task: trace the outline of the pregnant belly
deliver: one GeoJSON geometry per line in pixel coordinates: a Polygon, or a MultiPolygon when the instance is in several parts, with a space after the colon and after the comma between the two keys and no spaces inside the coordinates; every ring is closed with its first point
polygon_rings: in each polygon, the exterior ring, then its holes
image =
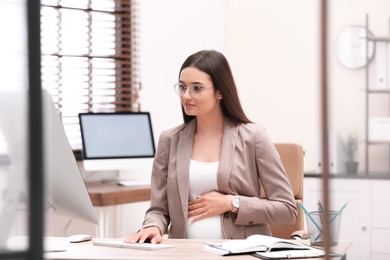
{"type": "Polygon", "coordinates": [[[189,218],[187,222],[187,238],[190,239],[223,239],[223,235],[221,225],[221,220],[219,215],[192,222],[191,219],[193,218],[189,218]]]}

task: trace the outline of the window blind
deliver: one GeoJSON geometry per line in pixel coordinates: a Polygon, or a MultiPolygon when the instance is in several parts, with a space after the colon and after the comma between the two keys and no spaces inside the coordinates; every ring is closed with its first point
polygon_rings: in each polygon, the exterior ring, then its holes
{"type": "Polygon", "coordinates": [[[79,112],[109,112],[140,111],[140,105],[138,101],[138,92],[141,88],[138,73],[137,29],[138,7],[136,1],[126,0],[42,0],[41,17],[42,78],[42,84],[52,95],[72,148],[77,153],[81,148],[81,137],[78,118],[79,112]]]}

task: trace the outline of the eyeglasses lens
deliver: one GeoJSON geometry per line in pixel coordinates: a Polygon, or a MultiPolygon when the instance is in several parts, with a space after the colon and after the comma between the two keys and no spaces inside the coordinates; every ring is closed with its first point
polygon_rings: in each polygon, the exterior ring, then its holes
{"type": "Polygon", "coordinates": [[[188,88],[191,97],[196,98],[200,96],[203,89],[205,89],[200,86],[194,85],[192,85],[188,87],[183,84],[177,83],[174,87],[175,91],[180,97],[184,95],[188,88]]]}

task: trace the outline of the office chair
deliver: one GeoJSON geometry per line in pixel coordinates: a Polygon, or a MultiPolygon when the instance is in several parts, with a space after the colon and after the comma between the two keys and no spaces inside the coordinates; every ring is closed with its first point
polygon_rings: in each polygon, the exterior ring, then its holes
{"type": "MultiPolygon", "coordinates": [[[[308,236],[307,231],[304,230],[304,213],[299,205],[303,200],[303,193],[304,171],[304,155],[302,146],[300,144],[292,143],[274,143],[275,146],[280,156],[281,160],[289,179],[293,192],[297,207],[298,213],[298,217],[297,221],[293,224],[272,224],[270,225],[272,236],[287,239],[289,239],[294,236],[298,236],[302,238],[307,238],[308,236]]],[[[262,191],[261,197],[264,198],[266,197],[262,191]]]]}

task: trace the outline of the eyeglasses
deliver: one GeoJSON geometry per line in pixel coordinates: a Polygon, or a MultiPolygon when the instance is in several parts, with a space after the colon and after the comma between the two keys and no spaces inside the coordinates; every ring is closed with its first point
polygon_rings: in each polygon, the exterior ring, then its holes
{"type": "Polygon", "coordinates": [[[200,97],[203,90],[204,90],[212,87],[204,87],[197,85],[190,85],[189,87],[181,83],[176,83],[174,86],[175,91],[180,97],[184,95],[186,93],[187,89],[189,89],[189,93],[191,97],[196,98],[200,97]]]}

